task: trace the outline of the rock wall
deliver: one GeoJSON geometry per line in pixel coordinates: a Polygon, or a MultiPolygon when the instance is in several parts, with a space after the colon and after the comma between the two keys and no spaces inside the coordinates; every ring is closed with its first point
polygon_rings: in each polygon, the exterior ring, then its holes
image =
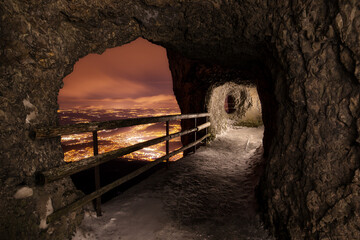
{"type": "Polygon", "coordinates": [[[359,82],[358,69],[360,42],[353,39],[359,39],[360,1],[323,1],[289,2],[283,1],[280,5],[273,2],[268,7],[278,9],[268,16],[271,23],[268,42],[273,48],[273,54],[283,69],[281,74],[272,71],[275,82],[275,94],[279,103],[278,131],[271,147],[269,158],[262,184],[262,191],[265,209],[265,218],[279,238],[308,239],[359,239],[360,210],[359,201],[359,158],[359,82]]]}
{"type": "Polygon", "coordinates": [[[209,68],[201,68],[201,64],[184,64],[174,67],[175,57],[169,60],[174,78],[174,90],[183,113],[205,110],[206,91],[216,79],[187,78],[211,71],[219,66],[238,70],[243,79],[255,79],[261,101],[265,128],[264,145],[267,163],[260,190],[265,220],[271,232],[281,239],[357,239],[360,233],[359,198],[360,186],[360,121],[359,117],[360,81],[360,2],[355,0],[343,1],[308,0],[300,1],[233,0],[175,1],[171,0],[37,1],[4,0],[0,4],[0,129],[0,146],[1,152],[0,167],[0,236],[10,239],[64,239],[70,235],[81,217],[79,212],[66,216],[59,222],[47,226],[43,224],[44,216],[72,201],[80,195],[68,178],[44,187],[36,187],[33,176],[35,172],[63,164],[59,138],[37,141],[30,139],[28,135],[30,129],[36,126],[53,126],[57,124],[57,95],[62,85],[62,78],[70,73],[76,61],[89,53],[101,53],[107,48],[120,46],[141,36],[165,47],[171,52],[177,52],[190,61],[206,63],[209,68]]]}

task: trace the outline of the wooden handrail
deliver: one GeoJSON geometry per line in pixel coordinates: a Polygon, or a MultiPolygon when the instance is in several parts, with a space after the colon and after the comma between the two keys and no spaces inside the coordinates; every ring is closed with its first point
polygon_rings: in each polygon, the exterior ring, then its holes
{"type": "Polygon", "coordinates": [[[211,123],[210,122],[206,122],[206,123],[200,125],[196,127],[198,132],[199,131],[200,131],[206,128],[210,127],[211,123]]]}
{"type": "Polygon", "coordinates": [[[210,126],[210,122],[208,122],[191,129],[161,137],[153,139],[116,150],[110,151],[109,152],[86,158],[83,159],[76,162],[72,162],[46,171],[36,173],[36,180],[37,184],[42,185],[76,173],[99,165],[119,157],[129,154],[133,152],[141,149],[145,147],[151,146],[171,139],[185,135],[190,133],[199,131],[209,126],[210,126]]]}
{"type": "Polygon", "coordinates": [[[153,117],[126,119],[117,120],[102,122],[94,122],[60,126],[56,127],[41,127],[34,129],[30,132],[30,136],[34,139],[40,139],[56,137],[64,135],[75,134],[86,132],[93,132],[94,156],[86,158],[45,171],[39,172],[35,174],[37,184],[42,185],[71,175],[90,168],[95,167],[96,189],[94,192],[54,212],[47,217],[47,221],[51,222],[57,219],[61,216],[77,209],[83,206],[96,198],[97,200],[96,208],[98,216],[101,216],[101,209],[100,205],[101,201],[100,196],[114,188],[136,177],[161,162],[166,161],[168,167],[169,158],[192,147],[196,150],[196,145],[211,135],[207,132],[207,128],[211,125],[208,121],[210,113],[200,113],[198,114],[173,115],[153,117]],[[119,128],[151,123],[156,123],[158,122],[166,122],[166,135],[140,143],[101,154],[98,154],[98,144],[97,131],[102,130],[119,128]],[[151,146],[160,143],[166,141],[166,154],[152,162],[151,162],[129,174],[105,186],[100,188],[99,165],[106,162],[139,150],[145,147],[151,146]],[[190,119],[195,117],[195,124],[194,128],[171,134],[169,134],[169,120],[190,119]],[[190,133],[194,133],[195,141],[170,153],[169,152],[169,141],[174,138],[182,136],[190,133]],[[198,140],[196,133],[206,128],[206,134],[198,140]],[[206,117],[205,123],[198,126],[196,119],[206,117]]]}
{"type": "Polygon", "coordinates": [[[66,206],[54,212],[47,217],[47,222],[49,223],[60,218],[61,216],[80,208],[94,199],[100,196],[114,188],[138,176],[142,173],[146,171],[154,166],[175,155],[186,150],[187,149],[197,145],[206,138],[210,136],[210,134],[207,134],[198,140],[168,154],[153,161],[127,175],[103,187],[98,190],[93,192],[90,194],[85,196],[69,205],[66,206]]]}
{"type": "Polygon", "coordinates": [[[70,125],[66,125],[53,127],[39,127],[34,129],[30,131],[30,137],[33,139],[42,139],[47,138],[58,137],[64,135],[76,134],[86,132],[90,132],[108,129],[112,129],[124,127],[128,127],[138,125],[151,123],[164,122],[174,120],[197,118],[210,116],[210,113],[200,113],[198,114],[169,115],[165,116],[153,117],[135,118],[114,120],[111,121],[97,122],[82,123],[70,125]]]}

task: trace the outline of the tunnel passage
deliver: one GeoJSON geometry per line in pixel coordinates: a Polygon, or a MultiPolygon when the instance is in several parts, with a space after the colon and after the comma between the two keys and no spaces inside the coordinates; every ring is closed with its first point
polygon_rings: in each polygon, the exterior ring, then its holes
{"type": "MultiPolygon", "coordinates": [[[[264,123],[264,137],[263,141],[264,151],[264,157],[268,155],[269,149],[277,127],[276,122],[278,108],[278,104],[274,92],[274,86],[269,73],[261,63],[255,63],[250,66],[237,66],[231,65],[228,67],[214,63],[210,64],[206,62],[188,59],[175,51],[168,50],[168,57],[174,83],[174,92],[180,107],[182,113],[186,113],[203,112],[208,111],[213,113],[210,119],[212,123],[211,129],[213,136],[225,129],[229,120],[242,125],[257,126],[264,123]],[[239,109],[230,115],[225,113],[224,103],[228,94],[233,94],[237,96],[239,109]],[[255,99],[249,98],[250,95],[255,95],[255,99]]],[[[184,129],[192,127],[194,123],[191,121],[182,121],[182,125],[184,129]]],[[[182,139],[183,144],[189,143],[192,139],[191,136],[184,136],[182,139]]]]}
{"type": "Polygon", "coordinates": [[[215,135],[232,126],[240,126],[257,127],[262,125],[261,105],[255,85],[249,85],[237,84],[233,82],[228,82],[218,86],[211,87],[208,93],[208,111],[210,114],[210,120],[212,124],[211,128],[211,132],[215,135]]]}
{"type": "Polygon", "coordinates": [[[64,76],[70,73],[76,61],[89,53],[101,53],[107,48],[123,45],[141,36],[191,60],[176,63],[176,57],[169,59],[174,81],[174,91],[182,113],[206,111],[206,93],[212,82],[212,78],[199,78],[210,72],[198,64],[195,68],[191,61],[209,64],[215,64],[257,74],[243,79],[257,79],[257,86],[262,106],[263,120],[265,126],[264,145],[267,164],[260,190],[265,221],[272,233],[281,239],[324,239],[333,236],[339,239],[356,239],[359,235],[360,215],[359,197],[360,167],[360,123],[359,116],[360,82],[359,1],[322,1],[318,0],[300,1],[216,1],[212,0],[196,1],[143,0],[108,1],[104,3],[99,1],[32,1],[25,4],[21,0],[6,1],[0,3],[1,26],[0,43],[0,117],[2,154],[0,173],[0,183],[3,187],[0,191],[0,234],[10,239],[18,238],[41,239],[64,239],[70,236],[82,217],[80,212],[76,212],[51,225],[42,224],[48,213],[74,201],[80,196],[68,178],[44,188],[36,186],[33,179],[33,173],[63,164],[60,140],[56,138],[44,141],[33,141],[28,134],[33,127],[57,125],[57,97],[64,76]]]}

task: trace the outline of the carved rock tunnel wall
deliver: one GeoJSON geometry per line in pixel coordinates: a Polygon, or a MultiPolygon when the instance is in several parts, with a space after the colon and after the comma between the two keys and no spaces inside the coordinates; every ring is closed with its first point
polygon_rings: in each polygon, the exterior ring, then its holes
{"type": "Polygon", "coordinates": [[[267,162],[260,189],[264,218],[271,232],[281,239],[324,239],[332,237],[339,239],[356,239],[360,233],[360,169],[360,121],[359,117],[360,71],[360,1],[326,1],[322,0],[290,1],[211,0],[195,1],[146,0],[102,1],[33,1],[5,0],[0,3],[0,47],[0,125],[1,129],[0,208],[0,235],[10,239],[64,239],[71,234],[82,217],[79,211],[64,217],[59,221],[48,226],[44,223],[45,215],[73,201],[81,195],[74,187],[69,177],[41,188],[34,184],[34,172],[64,164],[59,138],[35,141],[29,138],[29,130],[36,126],[52,126],[57,124],[57,95],[62,85],[62,80],[71,70],[77,60],[90,53],[101,53],[107,48],[120,46],[141,36],[167,48],[174,81],[174,90],[182,113],[206,111],[206,92],[213,83],[226,79],[228,74],[236,74],[240,79],[255,80],[262,106],[263,120],[265,126],[264,145],[267,162]]]}

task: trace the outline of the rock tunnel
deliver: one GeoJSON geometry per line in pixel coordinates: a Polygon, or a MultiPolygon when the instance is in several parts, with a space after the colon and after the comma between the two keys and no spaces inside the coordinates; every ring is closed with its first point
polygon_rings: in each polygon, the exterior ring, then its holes
{"type": "MultiPolygon", "coordinates": [[[[207,108],[209,89],[231,82],[250,84],[257,87],[261,104],[265,129],[263,142],[266,168],[259,186],[258,197],[261,204],[264,220],[271,233],[279,239],[357,239],[360,234],[360,106],[360,3],[356,1],[326,1],[318,0],[296,1],[285,0],[279,1],[218,0],[190,1],[151,0],[121,1],[33,1],[29,2],[5,0],[0,5],[1,22],[0,109],[1,142],[0,197],[0,235],[10,239],[63,239],[70,236],[82,219],[81,211],[75,212],[50,225],[43,221],[48,213],[75,200],[80,195],[69,178],[41,187],[35,186],[34,172],[64,164],[59,138],[35,141],[29,137],[29,131],[36,126],[52,126],[57,124],[57,95],[62,86],[62,79],[71,72],[76,60],[90,53],[101,53],[107,48],[119,46],[141,37],[166,48],[174,85],[174,92],[182,113],[205,112],[207,108]]],[[[183,126],[192,123],[182,122],[183,126]]]]}

